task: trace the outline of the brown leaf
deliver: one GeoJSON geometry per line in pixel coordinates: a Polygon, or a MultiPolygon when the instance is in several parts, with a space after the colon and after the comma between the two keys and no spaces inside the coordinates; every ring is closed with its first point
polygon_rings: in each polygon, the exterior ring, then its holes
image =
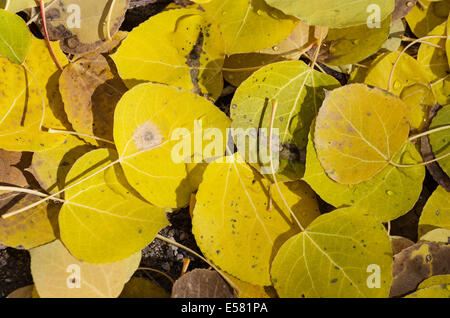
{"type": "Polygon", "coordinates": [[[405,249],[398,254],[394,256],[393,273],[393,281],[390,293],[390,297],[397,297],[405,295],[415,290],[422,281],[432,276],[450,274],[450,245],[446,244],[440,244],[433,242],[427,242],[418,244],[405,249]]]}
{"type": "Polygon", "coordinates": [[[233,290],[220,275],[216,271],[204,269],[196,269],[184,275],[175,282],[172,292],[172,298],[235,298],[233,290]]]}
{"type": "MultiPolygon", "coordinates": [[[[109,140],[113,140],[113,122],[114,112],[116,105],[122,96],[127,90],[126,86],[118,76],[113,64],[106,58],[100,54],[90,54],[82,57],[67,66],[62,73],[60,80],[60,90],[64,103],[65,110],[68,118],[75,131],[85,134],[98,137],[109,140]]],[[[91,138],[88,142],[94,142],[91,138]]]]}

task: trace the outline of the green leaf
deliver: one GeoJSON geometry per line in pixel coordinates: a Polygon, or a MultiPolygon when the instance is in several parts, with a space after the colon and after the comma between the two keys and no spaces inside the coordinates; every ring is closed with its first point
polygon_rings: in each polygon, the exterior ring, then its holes
{"type": "Polygon", "coordinates": [[[315,25],[324,26],[332,28],[343,28],[351,26],[366,24],[370,17],[374,12],[379,14],[380,21],[384,20],[393,12],[395,5],[394,0],[342,0],[338,1],[332,0],[298,0],[294,1],[290,0],[265,0],[269,5],[281,10],[286,14],[295,16],[304,21],[310,25],[315,25]],[[374,7],[380,11],[374,11],[374,7]]]}
{"type": "MultiPolygon", "coordinates": [[[[325,97],[325,91],[339,87],[339,82],[332,77],[314,70],[301,61],[287,61],[268,65],[256,72],[238,88],[231,103],[231,117],[233,121],[232,126],[236,131],[237,137],[249,133],[248,129],[264,129],[268,137],[269,133],[272,113],[272,101],[276,100],[278,104],[274,116],[274,128],[279,130],[280,151],[293,145],[299,149],[306,147],[310,125],[325,97]],[[237,129],[242,129],[241,134],[237,129]]],[[[293,180],[302,176],[291,172],[292,165],[300,165],[298,159],[291,161],[286,168],[277,172],[293,180]]],[[[259,157],[256,152],[246,154],[247,149],[239,149],[240,153],[249,161],[250,156],[259,157]]],[[[248,134],[250,143],[259,143],[258,134],[254,135],[248,134]]],[[[260,150],[256,147],[252,147],[257,151],[260,150]]],[[[263,165],[268,163],[260,163],[263,165]]]]}
{"type": "Polygon", "coordinates": [[[31,48],[31,35],[26,24],[23,19],[16,15],[7,11],[0,9],[0,56],[9,58],[12,62],[20,64],[23,63],[31,48]]]}
{"type": "Polygon", "coordinates": [[[344,208],[321,216],[312,222],[305,231],[291,238],[281,247],[272,264],[271,274],[273,283],[280,297],[300,298],[307,297],[388,297],[391,282],[392,252],[388,235],[381,223],[371,216],[353,208],[344,208]],[[373,270],[379,274],[379,285],[374,288],[370,288],[373,281],[373,270]]]}

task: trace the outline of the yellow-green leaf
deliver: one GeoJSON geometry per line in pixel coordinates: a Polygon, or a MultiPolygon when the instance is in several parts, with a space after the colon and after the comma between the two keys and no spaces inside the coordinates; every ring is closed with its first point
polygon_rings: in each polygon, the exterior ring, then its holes
{"type": "Polygon", "coordinates": [[[351,26],[366,24],[374,19],[369,18],[375,14],[375,18],[379,18],[378,22],[385,19],[394,11],[394,0],[361,0],[357,1],[349,0],[342,0],[338,1],[332,0],[298,0],[294,1],[290,0],[265,0],[268,4],[283,11],[287,14],[296,16],[310,25],[315,25],[326,26],[332,28],[343,28],[351,26]]]}
{"type": "Polygon", "coordinates": [[[310,297],[387,297],[392,279],[392,252],[388,235],[381,223],[371,216],[354,208],[344,208],[321,216],[311,223],[305,231],[293,237],[283,245],[273,261],[271,272],[274,285],[280,297],[293,297],[297,298],[310,297]]]}
{"type": "MultiPolygon", "coordinates": [[[[367,211],[381,221],[386,222],[395,219],[411,210],[419,198],[422,188],[422,184],[425,177],[425,171],[424,167],[420,166],[404,169],[398,168],[391,165],[385,168],[378,174],[367,181],[356,184],[349,185],[337,183],[328,177],[319,162],[311,139],[307,147],[306,170],[303,180],[307,182],[322,199],[328,203],[338,208],[349,206],[353,206],[367,211]]],[[[403,164],[414,164],[422,161],[421,156],[412,144],[407,144],[406,149],[401,152],[394,160],[403,164]]]]}
{"type": "Polygon", "coordinates": [[[25,22],[17,15],[0,9],[0,56],[9,58],[12,61],[19,64],[24,62],[31,46],[31,35],[25,22]]]}

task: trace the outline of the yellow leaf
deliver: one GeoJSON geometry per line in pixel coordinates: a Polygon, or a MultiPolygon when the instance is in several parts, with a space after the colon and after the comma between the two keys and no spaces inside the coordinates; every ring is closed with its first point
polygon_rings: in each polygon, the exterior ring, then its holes
{"type": "Polygon", "coordinates": [[[158,232],[168,224],[164,210],[153,206],[138,197],[127,183],[120,166],[106,167],[117,158],[115,152],[105,149],[98,149],[90,152],[76,161],[67,176],[69,188],[65,192],[65,201],[59,216],[61,239],[72,255],[81,260],[91,263],[106,263],[121,260],[141,250],[153,240],[158,232]],[[86,180],[87,175],[93,176],[86,180]],[[80,183],[80,178],[85,180],[80,183]]]}
{"type": "Polygon", "coordinates": [[[403,54],[399,59],[399,51],[386,54],[382,54],[371,64],[364,81],[365,84],[375,86],[388,91],[398,96],[407,104],[410,111],[410,121],[412,128],[420,129],[424,127],[428,118],[428,108],[436,102],[430,83],[432,81],[431,74],[416,60],[407,54],[403,54]],[[392,73],[394,63],[398,60],[394,71],[392,73]],[[391,72],[392,76],[390,81],[391,72]]]}
{"type": "MultiPolygon", "coordinates": [[[[0,68],[4,70],[0,84],[0,103],[3,107],[0,111],[0,143],[5,150],[18,151],[40,151],[62,143],[66,137],[60,135],[50,134],[41,130],[41,125],[46,128],[63,129],[64,127],[60,121],[63,117],[63,106],[58,89],[58,81],[59,71],[48,52],[46,44],[44,40],[33,39],[31,49],[33,53],[28,55],[23,65],[16,64],[5,58],[0,58],[0,68]]],[[[57,46],[52,45],[60,62],[67,61],[66,57],[57,46]]]]}
{"type": "MultiPolygon", "coordinates": [[[[194,153],[203,151],[202,145],[198,141],[199,137],[202,144],[201,130],[205,132],[211,129],[217,132],[225,139],[225,130],[230,126],[230,120],[217,107],[207,100],[188,91],[183,90],[158,84],[140,84],[125,94],[116,107],[114,126],[114,138],[124,172],[131,185],[147,200],[153,204],[162,207],[183,207],[188,204],[191,193],[196,189],[192,186],[197,182],[188,179],[189,175],[195,179],[199,179],[198,175],[194,177],[189,171],[194,170],[195,166],[188,165],[200,164],[209,157],[205,154],[200,161],[194,153]],[[183,149],[183,154],[178,153],[176,146],[186,141],[189,149],[183,149]],[[202,129],[195,128],[193,123],[197,120],[201,120],[202,129]]],[[[213,153],[211,158],[223,156],[223,153],[213,153]]],[[[225,140],[219,141],[224,152],[225,140]]]]}
{"type": "Polygon", "coordinates": [[[141,252],[134,254],[123,260],[113,263],[99,265],[89,264],[78,260],[71,255],[59,240],[51,243],[31,250],[31,271],[36,288],[38,293],[41,298],[114,298],[119,296],[126,282],[128,282],[132,275],[138,267],[141,259],[141,252]]]}
{"type": "Polygon", "coordinates": [[[141,82],[148,81],[168,84],[211,96],[216,99],[221,93],[223,86],[223,81],[221,72],[224,58],[222,44],[217,41],[212,44],[212,39],[209,35],[210,23],[203,15],[201,11],[193,9],[175,9],[158,14],[134,29],[122,43],[116,53],[111,56],[116,64],[121,78],[126,82],[127,86],[131,87],[141,82]]]}
{"type": "MultiPolygon", "coordinates": [[[[450,69],[445,49],[446,39],[434,38],[436,39],[427,39],[426,42],[421,44],[419,49],[417,58],[418,62],[424,66],[427,71],[431,74],[430,79],[432,82],[431,87],[438,101],[442,105],[450,104],[450,69]],[[440,47],[433,46],[427,43],[431,43],[440,47]]],[[[444,22],[433,29],[429,34],[429,36],[445,36],[447,33],[447,22],[444,22]]]]}
{"type": "Polygon", "coordinates": [[[399,152],[407,141],[410,129],[408,121],[409,114],[406,106],[402,100],[379,89],[360,84],[353,84],[336,89],[329,93],[320,109],[316,121],[314,137],[314,144],[319,161],[329,177],[337,182],[345,184],[356,184],[371,179],[391,163],[393,159],[399,152]]]}
{"type": "Polygon", "coordinates": [[[253,52],[268,48],[280,42],[289,36],[296,27],[298,20],[283,14],[282,12],[267,5],[264,0],[213,0],[208,3],[202,5],[206,16],[215,24],[211,30],[211,37],[216,43],[222,41],[227,55],[253,52]]]}

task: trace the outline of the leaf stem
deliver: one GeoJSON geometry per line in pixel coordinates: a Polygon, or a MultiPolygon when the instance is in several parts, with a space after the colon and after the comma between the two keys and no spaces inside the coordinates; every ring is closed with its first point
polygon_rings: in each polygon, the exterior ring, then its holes
{"type": "Polygon", "coordinates": [[[409,138],[409,141],[413,141],[414,140],[431,134],[437,132],[450,129],[450,125],[445,125],[447,126],[443,126],[429,130],[420,134],[413,136],[409,138]]]}
{"type": "Polygon", "coordinates": [[[45,11],[45,6],[44,1],[40,0],[39,3],[42,21],[43,25],[44,33],[48,48],[51,56],[58,68],[59,68],[62,72],[63,68],[59,62],[51,45],[49,38],[47,26],[45,11]]]}
{"type": "Polygon", "coordinates": [[[446,158],[450,156],[450,153],[447,153],[447,154],[429,161],[419,163],[415,164],[399,164],[392,161],[389,162],[389,164],[391,164],[396,167],[401,168],[408,168],[421,166],[425,166],[432,163],[446,158]]]}

